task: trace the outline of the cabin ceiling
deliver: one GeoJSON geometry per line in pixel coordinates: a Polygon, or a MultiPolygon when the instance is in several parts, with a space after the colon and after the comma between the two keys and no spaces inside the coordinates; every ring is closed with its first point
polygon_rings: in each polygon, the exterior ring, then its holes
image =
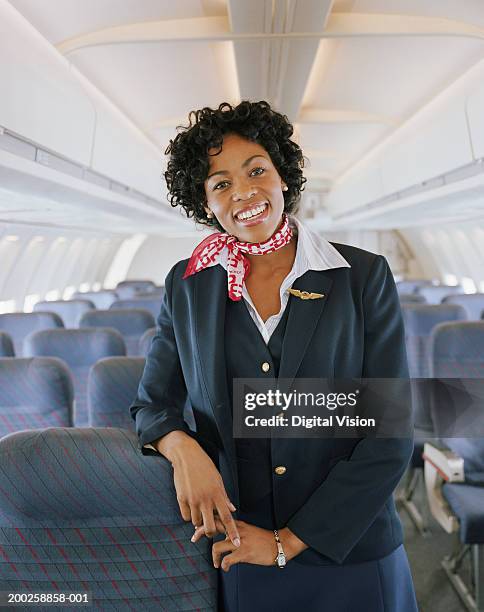
{"type": "Polygon", "coordinates": [[[480,0],[288,0],[92,0],[8,0],[12,5],[159,148],[161,155],[179,123],[185,123],[189,110],[205,106],[216,106],[223,101],[236,102],[242,99],[266,99],[296,123],[296,135],[308,159],[308,193],[325,191],[415,113],[483,58],[484,3],[480,0]],[[305,38],[276,38],[274,34],[307,33],[305,38]]]}

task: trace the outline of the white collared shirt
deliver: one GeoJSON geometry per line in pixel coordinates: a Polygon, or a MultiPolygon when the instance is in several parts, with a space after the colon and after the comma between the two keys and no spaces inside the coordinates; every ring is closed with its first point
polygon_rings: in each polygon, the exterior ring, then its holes
{"type": "MultiPolygon", "coordinates": [[[[280,297],[281,307],[278,313],[269,317],[264,323],[253,303],[244,282],[242,292],[242,296],[253,320],[264,340],[267,344],[283,315],[289,299],[288,289],[292,287],[295,280],[310,270],[319,271],[351,266],[339,252],[326,240],[308,228],[295,217],[289,216],[290,225],[297,230],[298,238],[295,260],[292,268],[281,284],[280,291],[280,297]]],[[[227,270],[227,252],[225,248],[220,257],[219,264],[227,270]]]]}

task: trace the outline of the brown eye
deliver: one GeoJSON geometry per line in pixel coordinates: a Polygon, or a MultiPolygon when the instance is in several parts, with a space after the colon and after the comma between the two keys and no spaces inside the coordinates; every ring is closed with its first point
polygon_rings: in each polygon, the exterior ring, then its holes
{"type": "Polygon", "coordinates": [[[261,167],[257,167],[252,170],[250,174],[252,176],[258,176],[264,173],[265,171],[265,169],[261,167]]]}
{"type": "Polygon", "coordinates": [[[213,190],[219,190],[224,188],[230,183],[227,181],[222,181],[218,183],[213,187],[213,190]]]}

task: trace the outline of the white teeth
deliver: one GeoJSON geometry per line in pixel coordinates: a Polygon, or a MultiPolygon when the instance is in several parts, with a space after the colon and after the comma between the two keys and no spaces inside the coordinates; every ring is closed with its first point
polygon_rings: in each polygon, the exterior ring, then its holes
{"type": "Polygon", "coordinates": [[[238,214],[237,217],[238,219],[245,220],[257,215],[263,212],[267,206],[264,202],[264,204],[259,205],[252,209],[238,214]]]}

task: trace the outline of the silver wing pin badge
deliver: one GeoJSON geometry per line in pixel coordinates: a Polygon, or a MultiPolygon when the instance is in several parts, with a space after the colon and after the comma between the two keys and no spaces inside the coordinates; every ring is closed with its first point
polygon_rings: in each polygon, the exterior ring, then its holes
{"type": "Polygon", "coordinates": [[[324,298],[326,294],[321,294],[312,292],[302,291],[295,289],[291,288],[287,290],[290,294],[303,300],[318,299],[324,298]]]}

